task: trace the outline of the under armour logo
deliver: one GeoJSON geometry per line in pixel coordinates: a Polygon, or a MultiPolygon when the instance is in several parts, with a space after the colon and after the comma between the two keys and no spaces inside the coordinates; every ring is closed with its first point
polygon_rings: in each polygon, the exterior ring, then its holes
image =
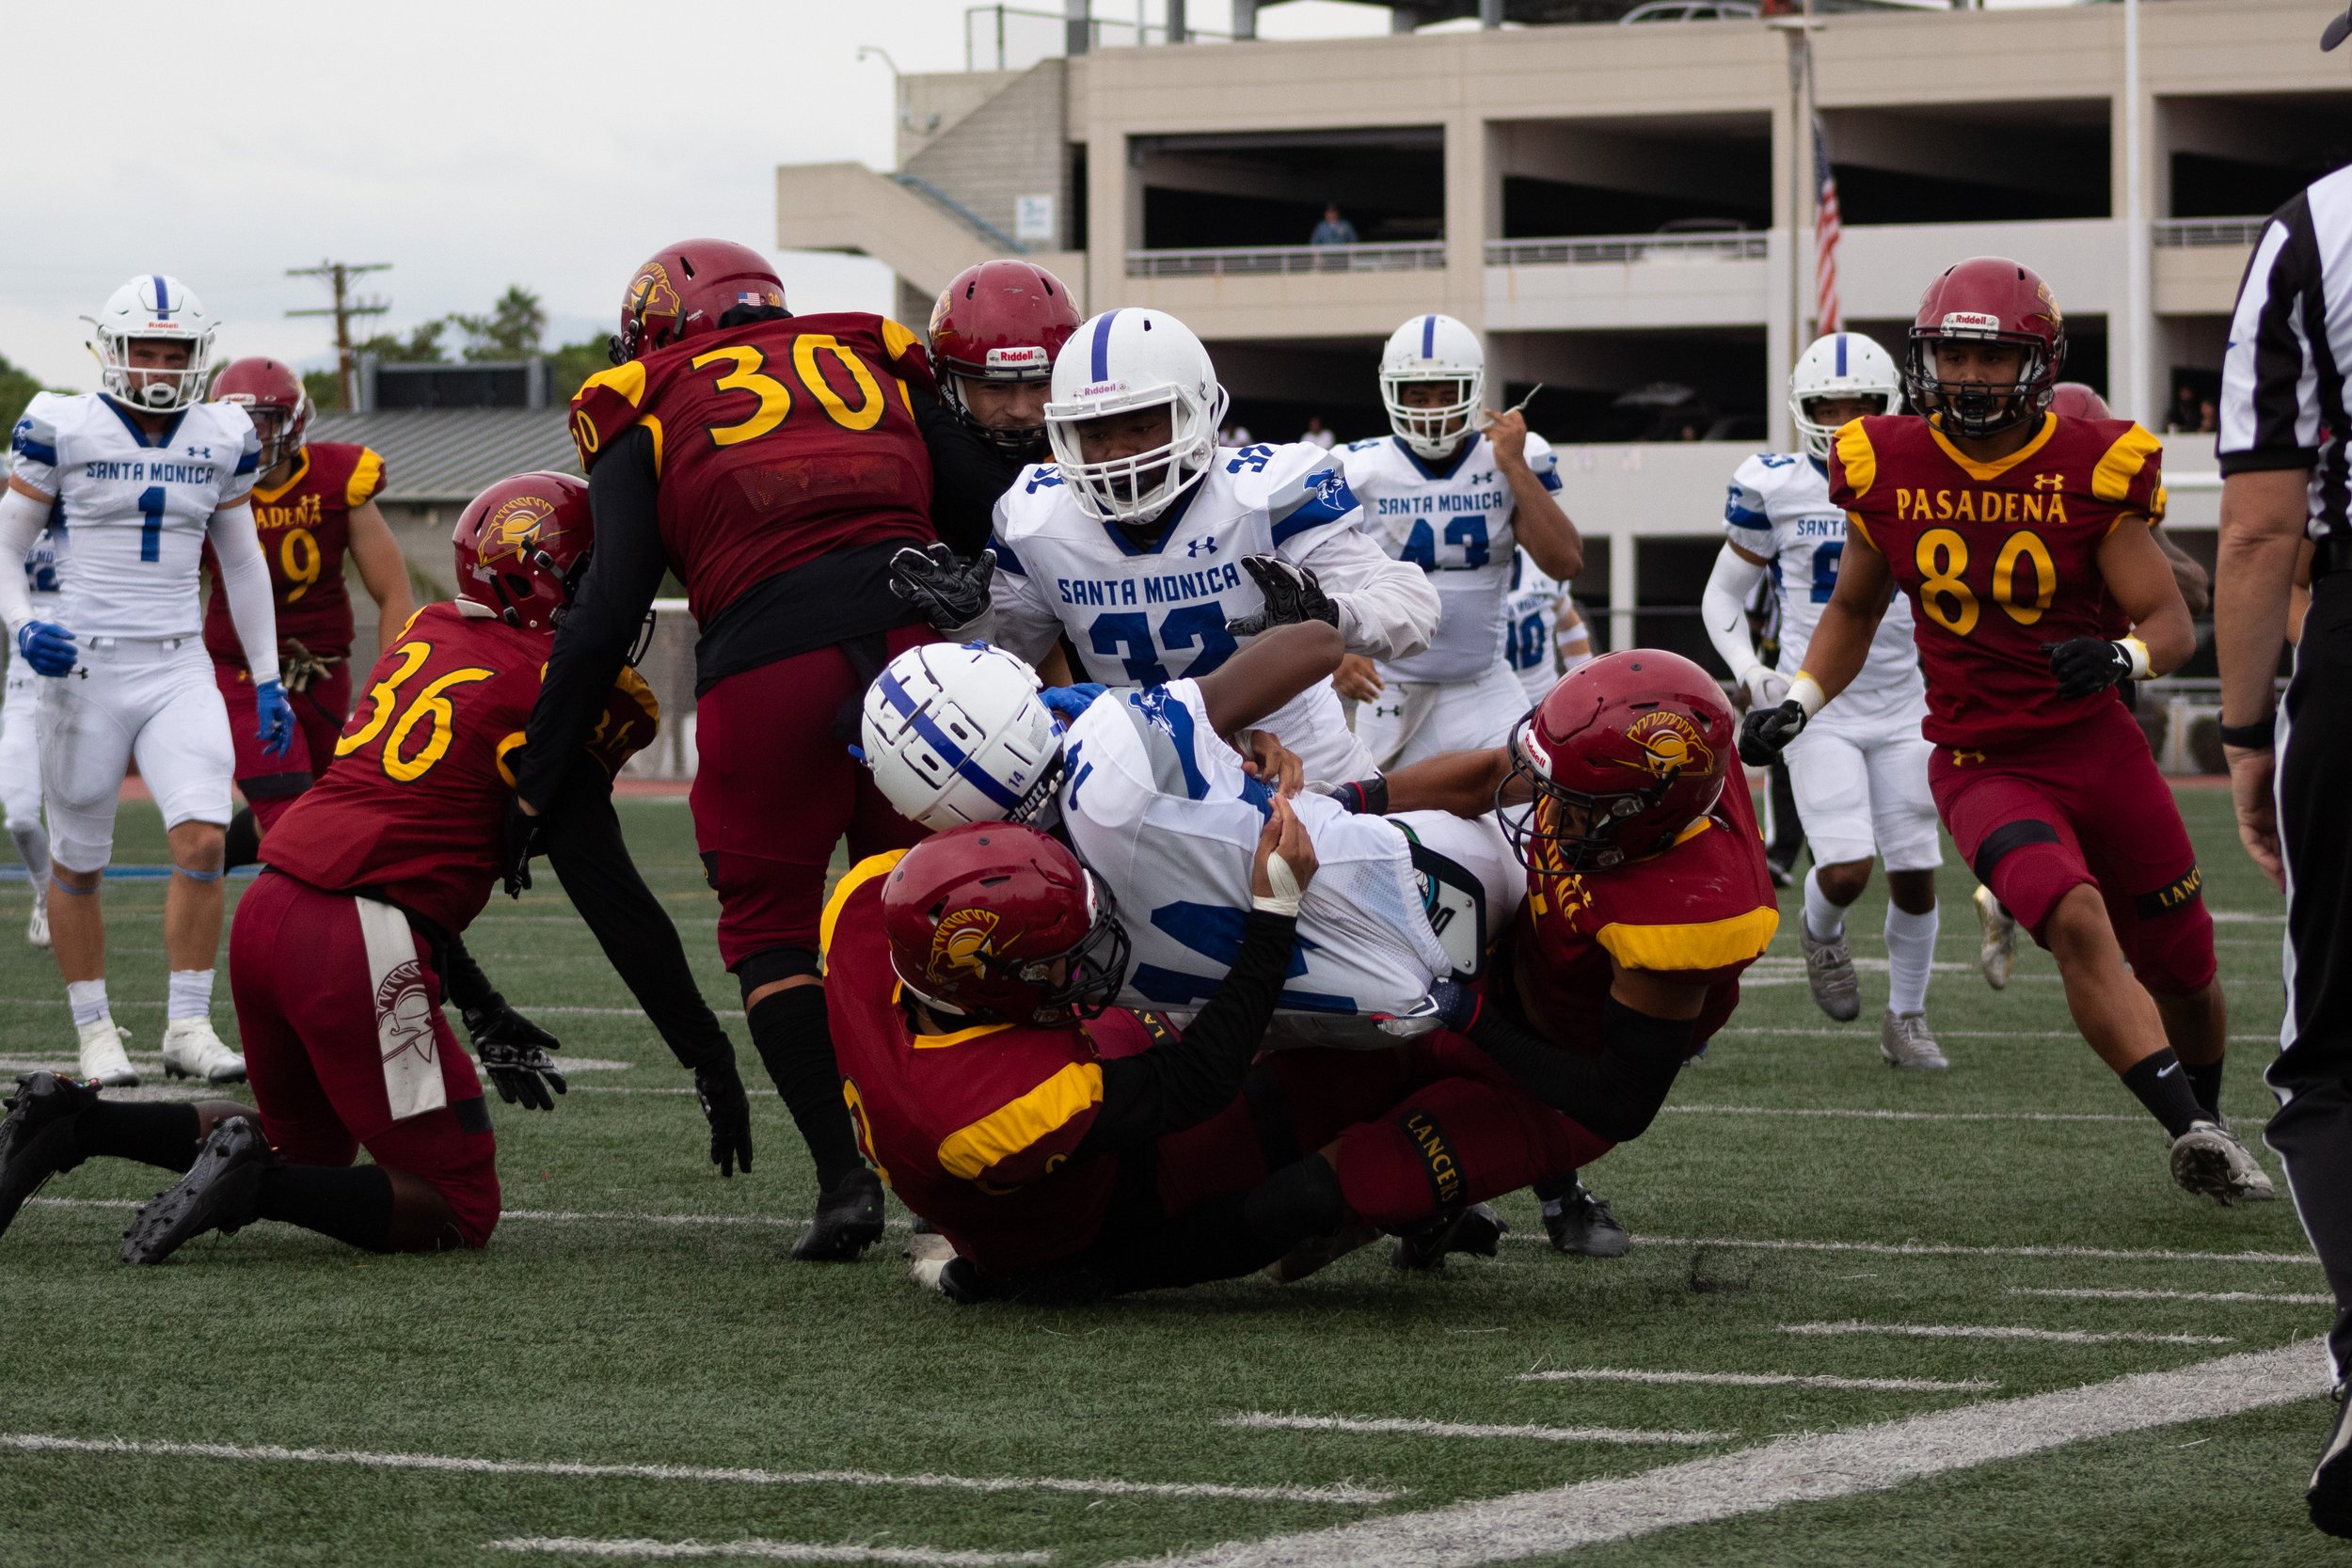
{"type": "Polygon", "coordinates": [[[2063,490],[2064,479],[2062,473],[2053,472],[2033,475],[2033,486],[2038,491],[2047,488],[2063,490]]]}
{"type": "Polygon", "coordinates": [[[1189,558],[1197,558],[1203,555],[1214,555],[1217,548],[1217,542],[1213,535],[1207,535],[1187,543],[1185,554],[1189,558]]]}
{"type": "Polygon", "coordinates": [[[212,454],[210,446],[203,446],[190,445],[186,450],[186,454],[191,458],[199,457],[210,460],[212,454]]]}

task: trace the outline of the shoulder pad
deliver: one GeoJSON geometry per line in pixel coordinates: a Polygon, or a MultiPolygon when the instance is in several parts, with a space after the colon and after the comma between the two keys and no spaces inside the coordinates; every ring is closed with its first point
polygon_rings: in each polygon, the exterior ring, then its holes
{"type": "Polygon", "coordinates": [[[995,531],[1000,539],[1022,539],[1039,531],[1067,498],[1067,488],[1056,464],[1046,463],[1026,466],[999,499],[994,509],[995,531]]]}
{"type": "Polygon", "coordinates": [[[1345,476],[1344,463],[1333,453],[1309,444],[1293,443],[1271,447],[1243,449],[1228,457],[1226,468],[1232,477],[1235,496],[1243,504],[1267,513],[1274,541],[1278,543],[1307,530],[1340,522],[1356,514],[1360,507],[1345,476]]]}

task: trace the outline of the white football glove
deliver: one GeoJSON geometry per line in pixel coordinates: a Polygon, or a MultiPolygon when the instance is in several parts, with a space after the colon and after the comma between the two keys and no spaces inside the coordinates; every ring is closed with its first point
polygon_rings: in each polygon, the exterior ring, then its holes
{"type": "Polygon", "coordinates": [[[1774,709],[1786,699],[1789,689],[1789,679],[1759,663],[1750,667],[1741,676],[1740,683],[1748,694],[1750,711],[1774,709]]]}

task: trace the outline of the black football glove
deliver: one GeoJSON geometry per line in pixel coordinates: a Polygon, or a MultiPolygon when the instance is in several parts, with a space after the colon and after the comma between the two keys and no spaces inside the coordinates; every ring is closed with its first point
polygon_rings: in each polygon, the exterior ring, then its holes
{"type": "Polygon", "coordinates": [[[2058,697],[2065,702],[2090,696],[2130,676],[2134,664],[2133,652],[2122,643],[2087,636],[2042,645],[2058,679],[2058,697]]]}
{"type": "Polygon", "coordinates": [[[1745,715],[1739,731],[1737,748],[1740,759],[1750,766],[1768,767],[1804,728],[1808,720],[1800,703],[1790,699],[1771,709],[1755,709],[1745,715]]]}
{"type": "Polygon", "coordinates": [[[1330,784],[1311,783],[1306,786],[1311,792],[1324,795],[1335,800],[1348,813],[1358,815],[1385,816],[1389,809],[1389,785],[1385,776],[1376,773],[1368,779],[1330,784]]]}
{"type": "Polygon", "coordinates": [[[466,1010],[463,1015],[477,1056],[504,1102],[540,1110],[553,1110],[553,1094],[566,1093],[566,1081],[546,1052],[560,1049],[560,1041],[500,999],[493,1006],[466,1010]]]}
{"type": "Polygon", "coordinates": [[[723,1177],[730,1178],[738,1165],[747,1175],[751,1172],[753,1152],[749,1101],[734,1060],[728,1059],[697,1069],[694,1076],[695,1092],[710,1130],[710,1161],[721,1169],[723,1177]]]}
{"type": "Polygon", "coordinates": [[[1239,562],[1259,588],[1265,603],[1258,614],[1227,620],[1226,630],[1235,637],[1252,636],[1276,626],[1315,621],[1339,626],[1337,604],[1321,588],[1313,571],[1275,555],[1250,555],[1239,562]]]}
{"type": "Polygon", "coordinates": [[[510,897],[518,899],[522,892],[532,887],[531,859],[545,852],[546,818],[525,811],[518,797],[509,800],[501,831],[500,852],[500,869],[503,889],[510,897]]]}
{"type": "Polygon", "coordinates": [[[958,630],[979,619],[991,607],[990,584],[997,559],[994,550],[983,549],[977,557],[966,562],[943,542],[921,547],[909,546],[897,551],[890,560],[890,585],[894,593],[924,614],[935,629],[946,634],[958,630]]]}

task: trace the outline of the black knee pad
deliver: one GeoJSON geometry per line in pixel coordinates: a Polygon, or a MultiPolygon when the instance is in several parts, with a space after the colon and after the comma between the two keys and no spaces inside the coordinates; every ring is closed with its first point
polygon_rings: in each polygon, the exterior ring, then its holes
{"type": "Polygon", "coordinates": [[[805,947],[779,946],[754,953],[739,962],[734,969],[748,1008],[752,994],[762,987],[802,976],[818,976],[822,974],[818,956],[805,947]]]}
{"type": "Polygon", "coordinates": [[[1346,1206],[1335,1170],[1319,1154],[1301,1159],[1278,1171],[1245,1198],[1242,1212],[1244,1222],[1253,1238],[1268,1245],[1285,1249],[1300,1242],[1334,1233],[1346,1220],[1346,1206]]]}

